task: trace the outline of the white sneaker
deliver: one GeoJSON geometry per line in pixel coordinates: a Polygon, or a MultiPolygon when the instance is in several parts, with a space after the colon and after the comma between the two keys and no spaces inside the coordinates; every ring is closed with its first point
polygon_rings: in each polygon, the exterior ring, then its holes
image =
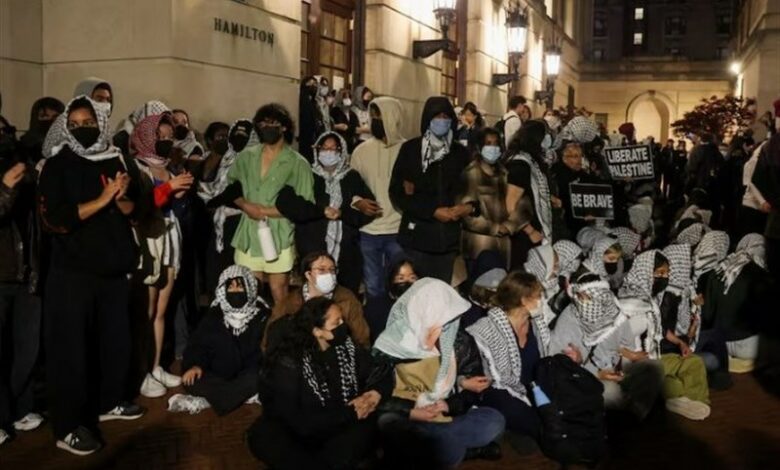
{"type": "Polygon", "coordinates": [[[250,405],[254,404],[257,405],[261,405],[258,394],[255,394],[246,401],[245,404],[249,404],[250,405]]]}
{"type": "Polygon", "coordinates": [[[692,420],[705,420],[710,414],[711,410],[710,406],[702,402],[691,400],[686,397],[677,397],[679,398],[667,399],[666,402],[666,407],[668,411],[675,413],[692,420]]]}
{"type": "Polygon", "coordinates": [[[197,414],[211,406],[205,398],[184,394],[175,394],[168,399],[168,411],[173,412],[186,412],[192,415],[197,414]]]}
{"type": "Polygon", "coordinates": [[[1,429],[0,430],[0,446],[4,444],[6,441],[10,440],[10,436],[5,430],[1,429]]]}
{"type": "Polygon", "coordinates": [[[40,414],[34,413],[29,413],[21,419],[13,423],[14,427],[17,431],[29,431],[33,430],[37,428],[43,423],[44,419],[40,414]]]}
{"type": "Polygon", "coordinates": [[[141,386],[140,392],[144,397],[151,398],[156,398],[164,396],[167,392],[166,388],[150,374],[147,374],[141,386]]]}
{"type": "Polygon", "coordinates": [[[167,388],[173,388],[177,387],[181,385],[181,377],[171,374],[163,370],[163,367],[157,366],[152,372],[152,376],[161,384],[167,388]]]}

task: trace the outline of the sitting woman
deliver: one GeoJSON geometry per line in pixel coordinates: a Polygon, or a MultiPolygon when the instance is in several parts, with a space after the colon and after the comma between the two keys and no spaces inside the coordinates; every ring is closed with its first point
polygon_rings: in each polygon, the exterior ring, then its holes
{"type": "Polygon", "coordinates": [[[526,272],[535,276],[542,288],[542,293],[541,314],[544,320],[547,325],[554,321],[558,313],[553,310],[551,303],[556,296],[561,290],[559,278],[560,265],[559,258],[557,253],[552,245],[541,245],[530,250],[528,256],[527,262],[522,266],[526,272]]]}
{"type": "Polygon", "coordinates": [[[730,241],[730,237],[726,232],[720,231],[712,231],[705,234],[702,238],[700,242],[693,251],[693,277],[694,285],[697,293],[702,293],[709,280],[710,277],[715,276],[715,271],[723,260],[727,257],[730,241]]]}
{"type": "Polygon", "coordinates": [[[625,272],[622,247],[617,239],[607,236],[603,236],[594,245],[588,257],[584,260],[579,268],[571,277],[570,282],[573,284],[579,283],[585,277],[592,274],[597,275],[600,279],[608,282],[613,292],[617,292],[623,282],[625,272]]]}
{"type": "Polygon", "coordinates": [[[416,282],[394,304],[385,330],[375,342],[375,356],[395,367],[396,384],[392,396],[385,405],[379,418],[379,426],[385,442],[385,455],[398,466],[413,462],[420,468],[453,468],[465,459],[468,449],[489,449],[492,456],[501,455],[496,444],[490,445],[504,431],[504,418],[493,408],[476,407],[480,393],[489,385],[488,380],[482,376],[480,362],[468,335],[459,332],[459,318],[471,305],[444,281],[431,278],[423,278],[416,282]]]}
{"type": "Polygon", "coordinates": [[[405,257],[401,257],[390,265],[385,292],[382,296],[368,297],[365,308],[365,317],[369,327],[371,340],[371,344],[373,344],[385,328],[390,311],[392,306],[398,298],[406,292],[412,284],[418,280],[418,276],[413,261],[405,257]]]}
{"type": "Polygon", "coordinates": [[[186,411],[193,415],[211,406],[220,417],[230,412],[252,399],[257,394],[257,383],[261,354],[259,346],[270,310],[262,298],[257,295],[258,281],[247,267],[234,265],[227,268],[220,276],[211,310],[203,319],[185,349],[182,366],[183,374],[182,381],[188,394],[175,394],[169,400],[169,411],[186,411]]]}
{"type": "Polygon", "coordinates": [[[482,404],[499,410],[506,419],[508,430],[513,433],[512,445],[525,455],[536,450],[535,441],[539,441],[541,422],[536,410],[532,404],[530,390],[536,367],[540,359],[547,355],[550,338],[550,333],[542,314],[543,286],[533,275],[520,271],[513,271],[499,285],[494,300],[495,307],[490,310],[487,317],[478,321],[466,330],[474,337],[484,363],[488,366],[487,374],[491,382],[483,394],[482,404]]]}
{"type": "Polygon", "coordinates": [[[318,297],[306,302],[298,313],[286,319],[277,341],[270,341],[261,375],[259,396],[263,404],[263,415],[248,429],[247,438],[249,448],[256,457],[275,469],[291,470],[323,468],[328,469],[354,469],[368,456],[375,444],[376,416],[374,412],[381,401],[390,394],[393,379],[389,368],[382,369],[376,368],[368,351],[355,344],[350,337],[339,306],[327,297],[318,297]]]}
{"type": "Polygon", "coordinates": [[[338,283],[357,295],[362,278],[362,258],[359,243],[359,228],[372,221],[372,217],[367,216],[351,206],[354,198],[373,200],[374,196],[366,185],[358,172],[350,168],[347,144],[341,136],[335,132],[326,132],[315,142],[314,155],[316,159],[312,167],[314,175],[314,202],[298,195],[292,187],[286,186],[280,191],[275,205],[283,215],[295,223],[295,246],[301,259],[313,252],[326,250],[334,259],[341,268],[338,273],[338,283]]]}

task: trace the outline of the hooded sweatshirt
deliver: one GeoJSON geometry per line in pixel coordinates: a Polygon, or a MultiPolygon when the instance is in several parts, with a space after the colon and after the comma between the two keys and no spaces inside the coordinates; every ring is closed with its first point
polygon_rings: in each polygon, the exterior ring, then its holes
{"type": "MultiPolygon", "coordinates": [[[[113,107],[114,99],[114,92],[109,82],[97,77],[88,77],[77,84],[75,88],[73,96],[74,98],[82,95],[92,98],[92,94],[97,87],[100,86],[109,90],[110,94],[110,102],[113,107]]],[[[108,116],[111,117],[111,107],[108,108],[108,116]]]]}
{"type": "Polygon", "coordinates": [[[378,97],[371,102],[377,106],[381,114],[387,138],[387,143],[373,137],[358,146],[352,155],[351,164],[352,168],[358,172],[376,198],[377,202],[383,210],[382,215],[360,229],[370,235],[398,234],[401,216],[394,206],[390,198],[389,189],[392,172],[404,139],[400,131],[402,116],[402,109],[401,104],[397,99],[388,97],[378,97]]]}
{"type": "Polygon", "coordinates": [[[48,131],[53,121],[43,122],[38,120],[38,113],[44,108],[55,110],[60,114],[64,111],[65,106],[62,102],[55,98],[49,97],[44,97],[35,101],[31,109],[28,131],[20,138],[20,145],[26,159],[31,162],[38,162],[42,157],[42,145],[48,131]]]}

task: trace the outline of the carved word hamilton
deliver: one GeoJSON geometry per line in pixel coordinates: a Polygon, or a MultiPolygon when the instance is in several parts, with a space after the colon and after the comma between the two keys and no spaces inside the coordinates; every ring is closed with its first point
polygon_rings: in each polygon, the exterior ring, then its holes
{"type": "Polygon", "coordinates": [[[214,31],[223,33],[248,40],[267,44],[273,47],[274,43],[274,33],[244,24],[214,17],[214,31]]]}

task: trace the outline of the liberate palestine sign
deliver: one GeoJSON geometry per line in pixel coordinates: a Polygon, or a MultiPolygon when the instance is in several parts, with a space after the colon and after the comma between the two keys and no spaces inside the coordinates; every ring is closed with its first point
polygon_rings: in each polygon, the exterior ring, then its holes
{"type": "Polygon", "coordinates": [[[607,163],[613,179],[620,180],[631,180],[654,179],[654,171],[652,157],[652,152],[650,146],[641,145],[639,146],[633,146],[606,148],[604,150],[607,163]]]}
{"type": "Polygon", "coordinates": [[[238,22],[230,21],[216,17],[212,19],[214,23],[213,28],[214,31],[226,34],[247,40],[269,45],[273,48],[274,42],[274,33],[238,22]]]}

